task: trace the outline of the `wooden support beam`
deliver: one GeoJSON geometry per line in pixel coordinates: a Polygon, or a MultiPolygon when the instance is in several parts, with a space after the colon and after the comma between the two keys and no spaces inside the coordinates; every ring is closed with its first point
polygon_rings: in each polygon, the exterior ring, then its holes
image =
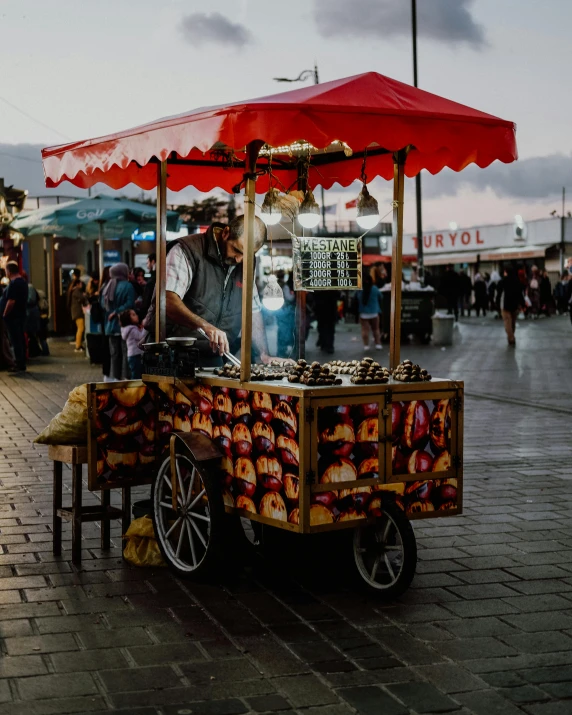
{"type": "Polygon", "coordinates": [[[406,150],[400,150],[394,154],[394,180],[393,203],[392,249],[391,304],[390,327],[390,369],[396,368],[400,361],[401,321],[402,268],[403,221],[404,215],[404,168],[406,157],[406,150]]]}
{"type": "Polygon", "coordinates": [[[156,236],[156,288],[155,340],[159,342],[164,341],[166,337],[166,243],[167,219],[166,213],[167,195],[167,161],[161,161],[157,167],[157,193],[156,236]]]}

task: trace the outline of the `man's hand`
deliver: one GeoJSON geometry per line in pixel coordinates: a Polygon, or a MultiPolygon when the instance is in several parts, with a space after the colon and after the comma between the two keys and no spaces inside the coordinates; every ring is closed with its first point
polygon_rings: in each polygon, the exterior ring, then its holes
{"type": "Polygon", "coordinates": [[[108,317],[108,320],[113,320],[116,316],[116,312],[111,312],[108,317]]]}
{"type": "Polygon", "coordinates": [[[221,355],[226,352],[229,352],[229,343],[225,332],[209,325],[204,327],[204,330],[208,337],[213,352],[221,355]]]}

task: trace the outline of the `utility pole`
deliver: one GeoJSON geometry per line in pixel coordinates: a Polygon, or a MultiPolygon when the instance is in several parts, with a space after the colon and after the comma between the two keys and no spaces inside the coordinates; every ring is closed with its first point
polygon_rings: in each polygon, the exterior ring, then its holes
{"type": "Polygon", "coordinates": [[[560,276],[563,273],[565,264],[565,223],[566,219],[565,208],[565,186],[562,189],[562,201],[561,224],[560,247],[560,276]]]}
{"type": "MultiPolygon", "coordinates": [[[[424,267],[423,244],[422,205],[422,198],[421,175],[419,172],[415,177],[416,199],[416,218],[418,275],[420,283],[424,286],[424,267]]],[[[414,87],[418,88],[417,50],[417,4],[416,0],[412,0],[412,32],[413,54],[413,69],[414,87]]]]}

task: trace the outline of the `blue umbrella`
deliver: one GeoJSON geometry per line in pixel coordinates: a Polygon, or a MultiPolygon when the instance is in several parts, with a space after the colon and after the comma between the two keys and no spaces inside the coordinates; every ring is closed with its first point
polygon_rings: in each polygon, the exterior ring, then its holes
{"type": "MultiPolygon", "coordinates": [[[[21,233],[25,236],[44,235],[48,234],[60,237],[89,239],[112,238],[129,238],[136,230],[140,232],[155,231],[156,225],[156,206],[118,198],[98,196],[71,201],[28,212],[22,212],[11,222],[11,228],[21,233]]],[[[179,214],[174,211],[167,211],[167,231],[178,231],[180,224],[179,214]]]]}

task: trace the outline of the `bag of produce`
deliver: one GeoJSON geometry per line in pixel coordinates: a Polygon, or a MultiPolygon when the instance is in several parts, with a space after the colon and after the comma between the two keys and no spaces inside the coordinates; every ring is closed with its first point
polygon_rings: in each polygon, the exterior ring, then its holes
{"type": "Polygon", "coordinates": [[[164,567],[165,565],[155,537],[152,520],[149,516],[145,516],[132,521],[126,534],[127,539],[127,543],[124,549],[124,558],[135,566],[146,567],[164,567]]]}
{"type": "Polygon", "coordinates": [[[55,445],[82,444],[87,444],[87,385],[83,384],[74,388],[70,393],[62,411],[55,416],[44,430],[36,437],[35,442],[41,444],[55,445]]]}

